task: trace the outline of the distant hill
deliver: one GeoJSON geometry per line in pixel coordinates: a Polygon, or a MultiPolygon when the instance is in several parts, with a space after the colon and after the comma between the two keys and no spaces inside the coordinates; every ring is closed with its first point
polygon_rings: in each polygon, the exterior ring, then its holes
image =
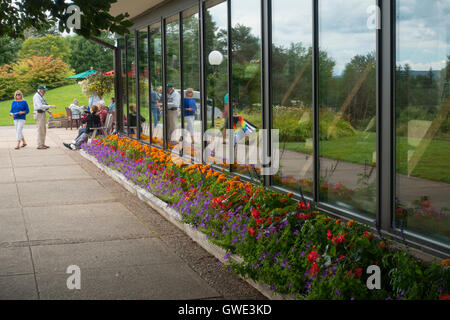
{"type": "MultiPolygon", "coordinates": [[[[430,71],[419,71],[411,70],[410,73],[411,77],[415,78],[416,77],[420,75],[423,76],[428,76],[429,72],[430,71]]],[[[439,70],[434,70],[432,71],[434,78],[435,79],[439,79],[441,75],[441,71],[439,70]]]]}

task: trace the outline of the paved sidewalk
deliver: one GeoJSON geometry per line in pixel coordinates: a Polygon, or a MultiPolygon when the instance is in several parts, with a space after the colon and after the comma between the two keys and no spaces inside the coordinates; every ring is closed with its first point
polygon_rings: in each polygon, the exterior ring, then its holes
{"type": "Polygon", "coordinates": [[[13,127],[0,127],[0,299],[206,299],[265,299],[262,295],[239,278],[223,270],[218,265],[218,261],[201,248],[183,233],[100,171],[76,152],[65,149],[61,143],[72,141],[76,130],[48,129],[48,150],[36,150],[36,128],[28,125],[23,131],[29,146],[20,150],[15,150],[15,132],[13,127]],[[81,268],[81,290],[69,290],[66,283],[69,276],[66,272],[70,264],[81,268]]]}

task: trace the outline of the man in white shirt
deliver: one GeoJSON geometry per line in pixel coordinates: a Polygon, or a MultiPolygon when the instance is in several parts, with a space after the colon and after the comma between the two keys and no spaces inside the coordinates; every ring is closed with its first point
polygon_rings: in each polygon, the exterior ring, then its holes
{"type": "Polygon", "coordinates": [[[52,108],[56,109],[56,106],[52,105],[48,105],[44,97],[47,88],[43,85],[39,85],[36,93],[33,98],[34,112],[34,118],[37,124],[38,130],[37,145],[37,149],[41,150],[43,149],[47,149],[50,147],[45,145],[46,131],[46,113],[52,114],[48,109],[52,108]]]}
{"type": "Polygon", "coordinates": [[[174,86],[172,84],[168,84],[167,97],[167,103],[168,131],[168,141],[173,141],[172,138],[172,133],[176,130],[178,117],[178,110],[180,109],[181,101],[181,97],[179,93],[175,90],[174,91],[174,86]]]}

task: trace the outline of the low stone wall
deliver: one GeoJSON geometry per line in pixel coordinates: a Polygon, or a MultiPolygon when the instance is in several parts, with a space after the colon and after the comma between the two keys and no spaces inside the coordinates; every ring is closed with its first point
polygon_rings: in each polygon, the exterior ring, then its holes
{"type": "MultiPolygon", "coordinates": [[[[120,172],[113,170],[106,166],[100,163],[93,157],[81,149],[80,153],[83,157],[95,164],[97,167],[114,180],[120,184],[131,193],[135,195],[141,200],[145,202],[166,219],[180,229],[186,233],[189,237],[225,265],[226,261],[224,258],[227,252],[222,248],[210,242],[207,238],[206,234],[194,229],[193,227],[183,222],[181,216],[165,202],[156,197],[152,194],[129,181],[120,172]]],[[[285,295],[274,293],[267,285],[258,283],[248,278],[240,277],[269,299],[274,300],[293,300],[285,295]]],[[[240,256],[233,254],[228,258],[237,263],[241,263],[243,260],[240,256]]]]}
{"type": "Polygon", "coordinates": [[[49,119],[48,123],[48,127],[49,129],[54,128],[66,128],[68,123],[68,119],[49,119]]]}

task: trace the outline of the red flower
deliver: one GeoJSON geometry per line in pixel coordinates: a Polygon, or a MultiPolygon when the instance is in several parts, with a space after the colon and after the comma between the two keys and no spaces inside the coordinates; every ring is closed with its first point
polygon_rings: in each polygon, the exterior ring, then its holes
{"type": "Polygon", "coordinates": [[[313,275],[317,275],[319,271],[319,265],[318,267],[317,263],[314,262],[309,272],[313,275]]]}
{"type": "Polygon", "coordinates": [[[450,300],[450,294],[446,294],[442,296],[441,295],[440,300],[450,300]]]}
{"type": "Polygon", "coordinates": [[[372,240],[374,236],[374,235],[366,231],[364,234],[365,235],[363,236],[368,238],[368,240],[372,240]]]}
{"type": "Polygon", "coordinates": [[[363,270],[362,268],[356,268],[355,271],[355,278],[361,278],[363,270]]]}
{"type": "Polygon", "coordinates": [[[328,240],[331,240],[333,237],[333,233],[332,235],[331,230],[327,230],[327,236],[328,240]]]}
{"type": "Polygon", "coordinates": [[[261,212],[255,209],[253,209],[251,214],[254,219],[258,219],[260,216],[260,214],[261,212]]]}
{"type": "Polygon", "coordinates": [[[315,263],[318,258],[319,258],[319,254],[315,251],[311,251],[308,255],[308,261],[312,263],[315,263]]]}
{"type": "Polygon", "coordinates": [[[271,217],[267,218],[266,225],[268,226],[272,224],[273,223],[273,219],[274,218],[271,217]]]}
{"type": "Polygon", "coordinates": [[[248,231],[251,236],[255,236],[256,234],[256,230],[252,227],[250,227],[248,231]]]}

